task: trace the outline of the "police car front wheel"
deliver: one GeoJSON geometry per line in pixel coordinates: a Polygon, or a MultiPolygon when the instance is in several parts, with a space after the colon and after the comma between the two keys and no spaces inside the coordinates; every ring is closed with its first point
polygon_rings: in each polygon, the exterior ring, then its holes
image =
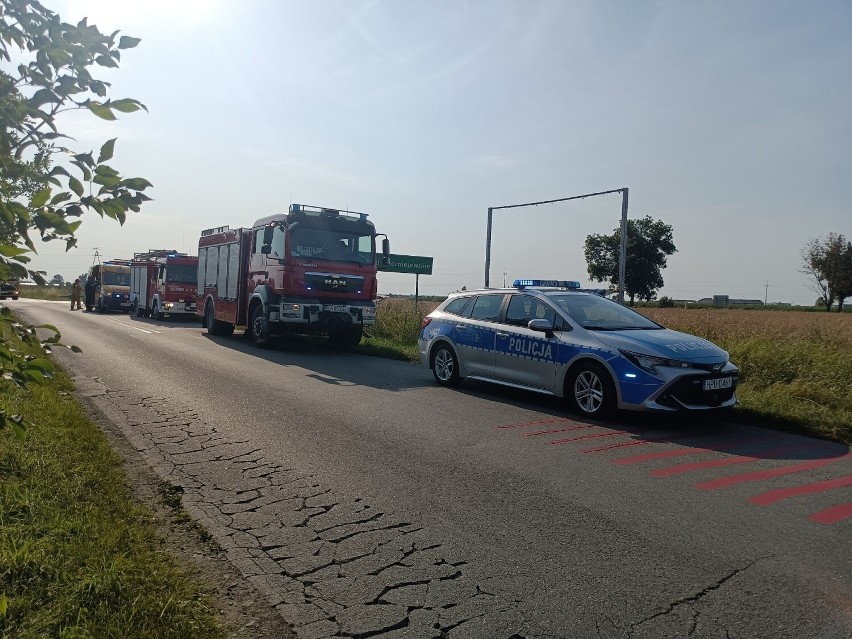
{"type": "Polygon", "coordinates": [[[592,362],[579,364],[570,374],[566,386],[566,396],[572,409],[581,414],[589,417],[602,418],[612,413],[615,405],[615,389],[611,378],[606,370],[599,364],[592,362]]]}
{"type": "Polygon", "coordinates": [[[451,347],[445,344],[440,344],[432,350],[432,369],[433,375],[438,384],[445,386],[453,386],[457,385],[462,381],[459,372],[459,368],[457,356],[451,347]]]}

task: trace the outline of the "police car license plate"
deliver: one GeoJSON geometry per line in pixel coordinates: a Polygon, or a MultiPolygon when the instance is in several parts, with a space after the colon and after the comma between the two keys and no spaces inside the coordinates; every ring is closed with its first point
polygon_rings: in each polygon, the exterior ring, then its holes
{"type": "Polygon", "coordinates": [[[704,379],[703,390],[710,391],[731,388],[733,384],[733,377],[725,377],[721,378],[704,379]]]}
{"type": "Polygon", "coordinates": [[[346,305],[325,305],[323,310],[330,312],[337,312],[344,313],[348,311],[346,305]]]}

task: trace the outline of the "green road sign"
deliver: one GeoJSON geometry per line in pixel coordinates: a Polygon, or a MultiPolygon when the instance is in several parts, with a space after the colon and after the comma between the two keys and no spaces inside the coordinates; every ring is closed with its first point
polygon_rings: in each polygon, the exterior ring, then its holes
{"type": "Polygon", "coordinates": [[[433,257],[404,255],[400,255],[390,254],[388,265],[383,265],[381,256],[378,257],[378,271],[402,273],[425,274],[432,274],[433,257]]]}

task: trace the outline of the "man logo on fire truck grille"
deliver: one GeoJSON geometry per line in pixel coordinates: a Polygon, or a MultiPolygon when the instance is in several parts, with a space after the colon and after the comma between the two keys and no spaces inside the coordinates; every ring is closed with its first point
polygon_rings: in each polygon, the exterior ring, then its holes
{"type": "Polygon", "coordinates": [[[333,288],[338,288],[346,285],[346,281],[338,278],[331,279],[330,278],[325,280],[325,285],[330,286],[333,288]]]}

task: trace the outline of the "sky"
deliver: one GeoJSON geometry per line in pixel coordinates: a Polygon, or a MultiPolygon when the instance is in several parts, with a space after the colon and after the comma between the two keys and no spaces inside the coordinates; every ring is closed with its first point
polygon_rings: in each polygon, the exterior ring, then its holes
{"type": "MultiPolygon", "coordinates": [[[[97,69],[97,76],[112,84],[109,98],[137,98],[149,108],[108,123],[87,113],[70,113],[60,124],[77,151],[98,150],[107,139],[118,137],[111,165],[127,177],[144,177],[154,184],[150,201],[122,226],[89,212],[77,234],[79,247],[66,253],[59,243],[38,244],[32,267],[72,279],[89,268],[96,250],[104,260],[160,247],[195,254],[201,229],[225,225],[237,228],[298,203],[367,212],[395,254],[434,256],[433,274],[418,278],[421,296],[483,286],[487,208],[629,188],[629,218],[649,215],[672,226],[677,252],[669,258],[660,295],[690,300],[724,293],[732,297],[811,305],[817,296],[800,270],[804,242],[834,232],[852,236],[852,37],[852,4],[846,0],[810,2],[779,0],[644,1],[576,0],[389,1],[331,0],[41,0],[69,23],[86,17],[102,31],[142,38],[138,48],[123,51],[120,70],[97,69]]],[[[495,211],[490,285],[536,277],[578,280],[591,287],[582,248],[588,234],[613,232],[621,218],[621,197],[617,194],[563,203],[495,211]]],[[[414,293],[415,275],[379,273],[379,293],[414,293]]]]}

